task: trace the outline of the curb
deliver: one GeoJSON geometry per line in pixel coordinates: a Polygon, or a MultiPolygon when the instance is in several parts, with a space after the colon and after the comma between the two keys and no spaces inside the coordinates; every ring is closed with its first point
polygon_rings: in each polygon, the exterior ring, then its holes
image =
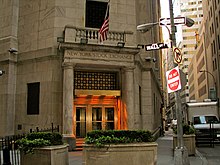
{"type": "Polygon", "coordinates": [[[202,161],[202,165],[208,165],[208,161],[207,161],[206,157],[204,157],[196,148],[196,155],[198,155],[198,156],[201,160],[202,161]]]}

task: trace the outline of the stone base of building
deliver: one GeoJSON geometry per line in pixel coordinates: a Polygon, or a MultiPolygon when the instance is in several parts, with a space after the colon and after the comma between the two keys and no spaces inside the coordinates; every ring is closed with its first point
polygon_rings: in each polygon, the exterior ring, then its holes
{"type": "Polygon", "coordinates": [[[68,151],[72,151],[76,149],[76,137],[73,135],[71,135],[63,134],[63,142],[68,144],[69,146],[68,147],[68,151]]]}

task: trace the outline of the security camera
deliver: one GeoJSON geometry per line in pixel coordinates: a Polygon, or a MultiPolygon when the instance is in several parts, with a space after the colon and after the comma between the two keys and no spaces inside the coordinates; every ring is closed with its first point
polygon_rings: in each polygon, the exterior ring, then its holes
{"type": "Polygon", "coordinates": [[[145,61],[151,61],[153,59],[150,57],[145,57],[145,61]]]}
{"type": "Polygon", "coordinates": [[[1,77],[4,73],[5,75],[5,71],[1,70],[0,71],[0,75],[1,77]]]}
{"type": "Polygon", "coordinates": [[[15,48],[10,48],[8,51],[11,53],[15,53],[19,51],[15,48]]]}
{"type": "Polygon", "coordinates": [[[150,62],[151,61],[155,63],[157,60],[156,58],[149,57],[145,57],[145,61],[146,61],[150,62]]]}

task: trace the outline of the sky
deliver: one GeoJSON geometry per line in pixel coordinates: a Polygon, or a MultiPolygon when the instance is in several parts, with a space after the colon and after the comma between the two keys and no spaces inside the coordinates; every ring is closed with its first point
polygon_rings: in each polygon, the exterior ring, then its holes
{"type": "MultiPolygon", "coordinates": [[[[169,8],[169,0],[160,0],[161,10],[161,18],[169,18],[170,17],[169,8]]],[[[163,35],[164,40],[168,40],[169,38],[169,33],[168,33],[166,28],[164,27],[162,27],[163,35]]]]}
{"type": "Polygon", "coordinates": [[[161,8],[161,15],[162,17],[166,17],[169,18],[169,0],[160,0],[161,8]]]}
{"type": "MultiPolygon", "coordinates": [[[[169,4],[169,0],[160,0],[161,10],[161,18],[170,18],[169,4]]],[[[176,13],[176,16],[180,14],[180,11],[177,10],[179,10],[179,6],[174,6],[177,5],[179,1],[175,0],[173,0],[173,4],[174,16],[176,13]]],[[[163,35],[163,37],[164,41],[168,41],[169,39],[169,34],[166,28],[164,27],[162,27],[163,35]]],[[[179,34],[178,36],[176,32],[176,38],[177,42],[178,42],[182,40],[181,35],[181,26],[177,26],[178,34],[179,34]]]]}

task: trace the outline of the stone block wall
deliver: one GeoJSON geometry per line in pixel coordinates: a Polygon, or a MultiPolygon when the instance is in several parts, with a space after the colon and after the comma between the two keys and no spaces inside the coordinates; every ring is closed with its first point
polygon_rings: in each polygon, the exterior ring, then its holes
{"type": "Polygon", "coordinates": [[[48,55],[48,51],[52,49],[46,49],[43,51],[36,51],[32,53],[28,53],[29,58],[27,58],[26,54],[20,54],[20,59],[17,65],[17,74],[16,99],[15,103],[16,107],[16,115],[15,119],[16,119],[15,131],[18,133],[26,132],[37,127],[41,128],[50,127],[52,122],[55,125],[60,125],[61,127],[62,121],[62,77],[62,58],[56,55],[48,55]],[[40,100],[39,115],[27,115],[27,84],[35,82],[40,82],[40,100]],[[17,127],[19,125],[23,126],[21,130],[18,130],[17,127]],[[37,55],[41,53],[41,56],[37,55]]]}

